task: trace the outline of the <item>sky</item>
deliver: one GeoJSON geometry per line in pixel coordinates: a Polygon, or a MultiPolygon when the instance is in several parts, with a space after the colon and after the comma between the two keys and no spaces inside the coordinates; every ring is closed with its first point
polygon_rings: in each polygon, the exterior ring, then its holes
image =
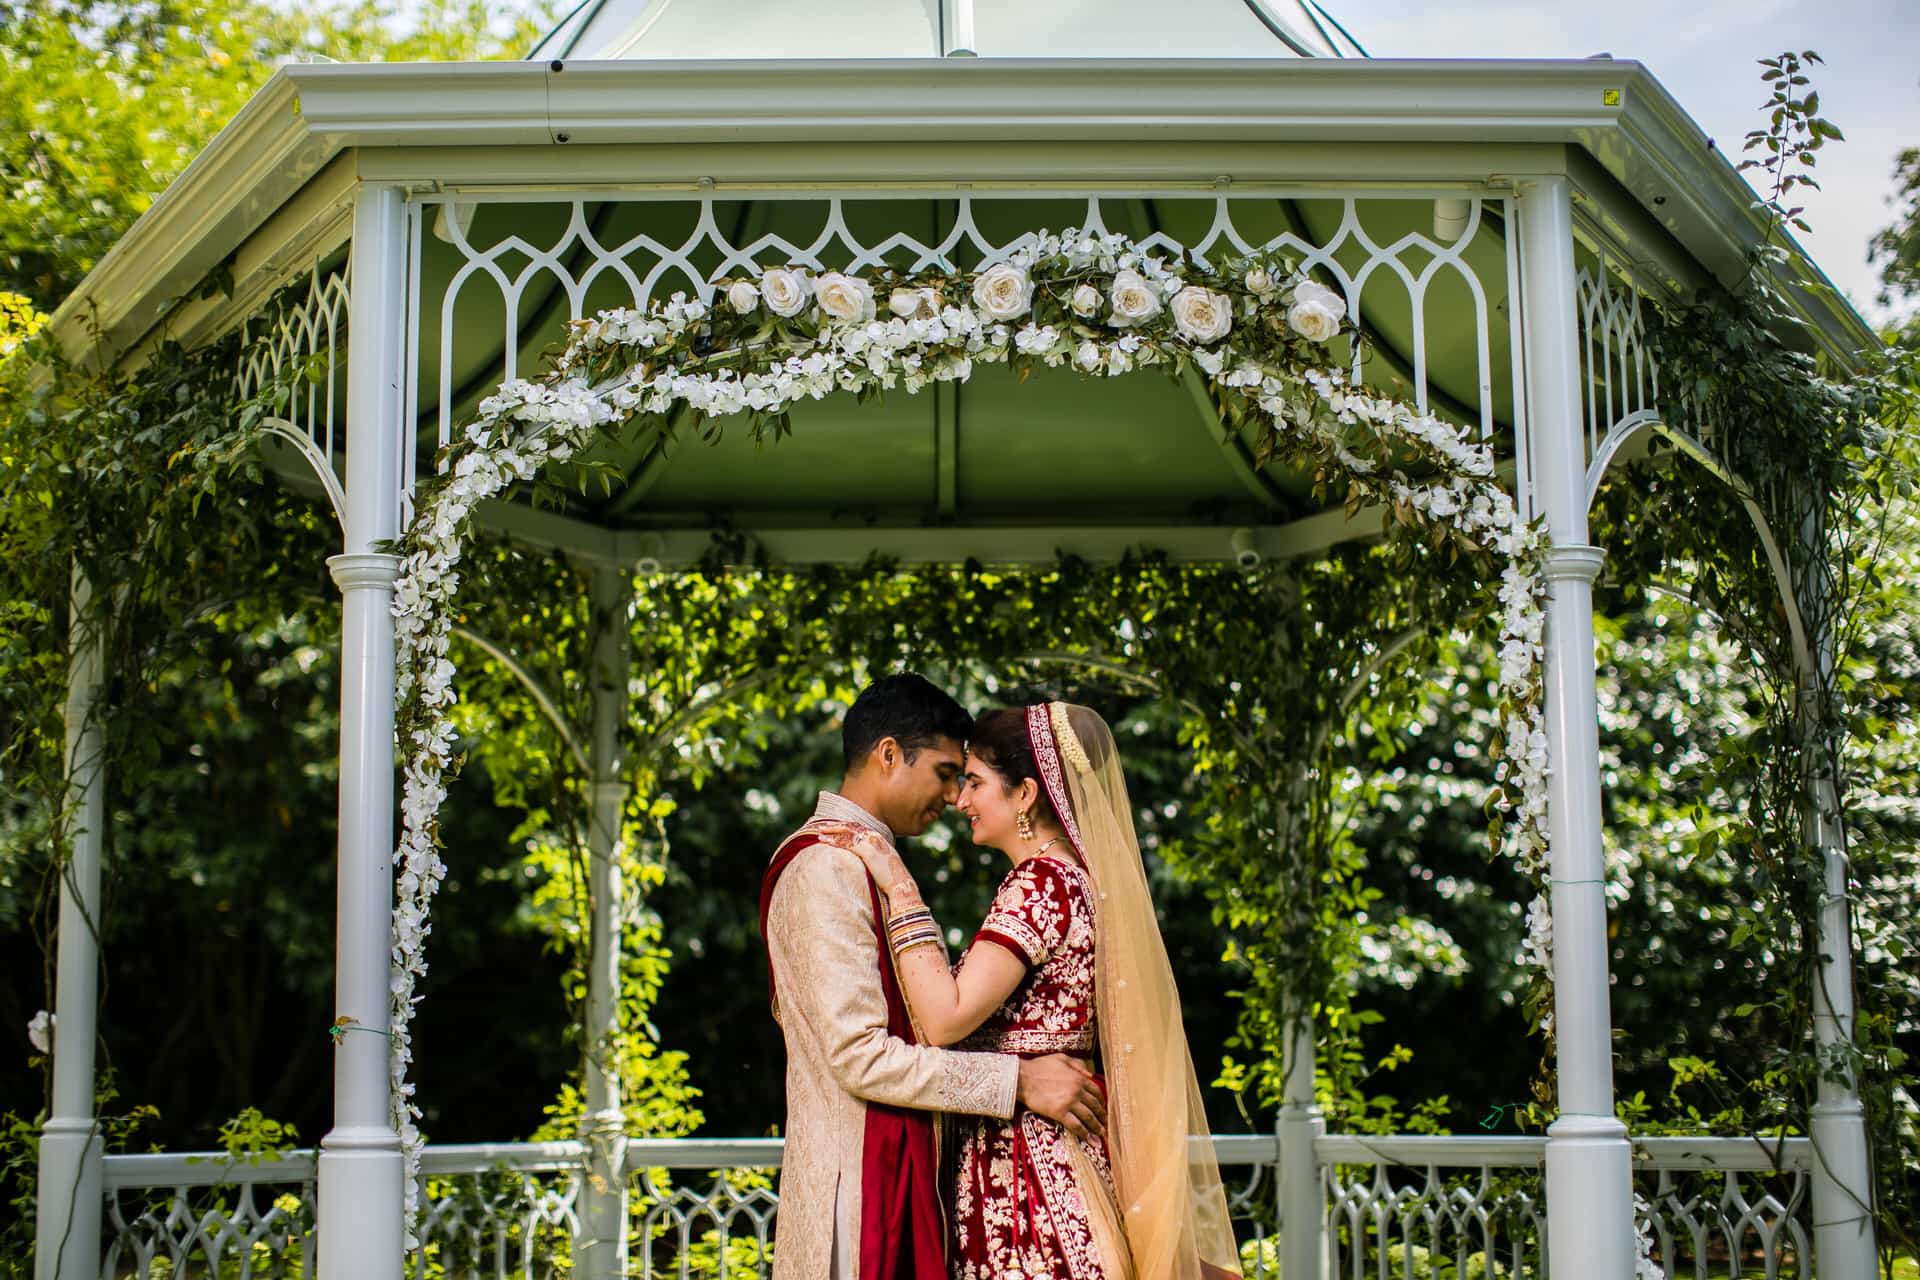
{"type": "Polygon", "coordinates": [[[1823,116],[1841,129],[1847,141],[1823,147],[1815,171],[1823,188],[1802,198],[1813,233],[1799,237],[1804,247],[1869,320],[1884,322],[1890,314],[1874,302],[1879,276],[1865,256],[1869,238],[1894,219],[1892,170],[1900,150],[1920,143],[1920,0],[1489,0],[1321,0],[1327,10],[1375,57],[1583,57],[1602,52],[1642,62],[1725,152],[1738,158],[1746,133],[1765,124],[1760,108],[1769,96],[1756,62],[1785,50],[1816,50],[1826,62],[1812,76],[1823,116]]]}

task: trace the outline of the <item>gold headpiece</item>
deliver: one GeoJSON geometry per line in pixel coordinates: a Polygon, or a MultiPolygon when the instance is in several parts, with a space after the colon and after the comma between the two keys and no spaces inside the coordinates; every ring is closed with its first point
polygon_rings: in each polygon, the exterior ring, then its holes
{"type": "Polygon", "coordinates": [[[1073,766],[1078,773],[1087,774],[1092,772],[1092,763],[1071,724],[1067,704],[1059,701],[1048,702],[1048,713],[1051,726],[1061,753],[1073,766]]]}

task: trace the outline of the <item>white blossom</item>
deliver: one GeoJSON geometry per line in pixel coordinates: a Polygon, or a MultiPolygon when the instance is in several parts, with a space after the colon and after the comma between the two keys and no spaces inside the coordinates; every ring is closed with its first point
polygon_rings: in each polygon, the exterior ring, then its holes
{"type": "Polygon", "coordinates": [[[815,283],[815,296],[822,313],[834,321],[863,321],[872,319],[876,310],[873,288],[870,282],[860,277],[836,272],[829,272],[821,275],[815,283]]]}
{"type": "Polygon", "coordinates": [[[1030,323],[1017,332],[1014,339],[1016,348],[1024,354],[1044,354],[1050,351],[1059,340],[1059,333],[1051,326],[1036,326],[1030,323]]]}
{"type": "Polygon", "coordinates": [[[1109,294],[1110,322],[1117,326],[1131,326],[1143,323],[1157,315],[1162,310],[1162,301],[1159,292],[1150,281],[1134,270],[1122,269],[1116,273],[1109,294]]]}
{"type": "Polygon", "coordinates": [[[27,1025],[28,1038],[33,1047],[43,1055],[50,1055],[53,1051],[53,1038],[56,1021],[55,1015],[42,1008],[30,1019],[27,1025]]]}
{"type": "Polygon", "coordinates": [[[1231,300],[1227,295],[1198,286],[1186,286],[1173,297],[1170,308],[1176,328],[1182,335],[1195,342],[1212,343],[1225,337],[1232,327],[1231,300]]]}
{"type": "Polygon", "coordinates": [[[763,274],[759,287],[760,296],[769,311],[778,316],[789,317],[799,314],[812,299],[813,290],[805,271],[799,268],[771,268],[763,274]]]}
{"type": "Polygon", "coordinates": [[[1031,278],[1026,270],[1009,262],[993,264],[976,277],[972,295],[976,305],[989,317],[998,321],[1014,320],[1031,310],[1033,288],[1031,278]]]}
{"type": "Polygon", "coordinates": [[[1635,1264],[1635,1280],[1667,1280],[1667,1271],[1652,1259],[1654,1241],[1652,1229],[1652,1207],[1637,1191],[1634,1197],[1635,1221],[1634,1225],[1636,1253],[1635,1264]]]}
{"type": "Polygon", "coordinates": [[[1335,291],[1310,280],[1303,280],[1295,287],[1293,303],[1287,314],[1288,325],[1311,341],[1326,342],[1338,334],[1340,325],[1346,314],[1345,299],[1335,291]]]}
{"type": "Polygon", "coordinates": [[[735,281],[727,290],[727,301],[730,308],[737,314],[748,314],[757,309],[760,301],[760,291],[751,281],[735,281]]]}
{"type": "Polygon", "coordinates": [[[936,291],[929,287],[907,288],[898,287],[892,290],[889,299],[889,310],[897,317],[908,320],[921,319],[932,319],[938,315],[939,301],[936,291]]]}

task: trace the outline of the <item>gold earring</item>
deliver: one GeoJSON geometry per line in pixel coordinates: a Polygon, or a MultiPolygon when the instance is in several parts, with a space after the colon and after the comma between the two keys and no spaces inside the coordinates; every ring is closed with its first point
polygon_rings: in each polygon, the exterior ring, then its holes
{"type": "Polygon", "coordinates": [[[1019,837],[1025,841],[1030,841],[1034,838],[1035,832],[1029,812],[1021,809],[1017,814],[1016,820],[1019,837]]]}

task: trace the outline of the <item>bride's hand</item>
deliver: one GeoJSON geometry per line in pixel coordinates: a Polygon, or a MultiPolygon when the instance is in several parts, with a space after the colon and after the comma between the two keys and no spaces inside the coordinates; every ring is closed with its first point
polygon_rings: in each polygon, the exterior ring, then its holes
{"type": "Polygon", "coordinates": [[[851,851],[861,858],[869,873],[896,908],[904,897],[918,899],[919,893],[911,874],[895,848],[876,833],[864,828],[849,828],[841,837],[851,851]]]}

